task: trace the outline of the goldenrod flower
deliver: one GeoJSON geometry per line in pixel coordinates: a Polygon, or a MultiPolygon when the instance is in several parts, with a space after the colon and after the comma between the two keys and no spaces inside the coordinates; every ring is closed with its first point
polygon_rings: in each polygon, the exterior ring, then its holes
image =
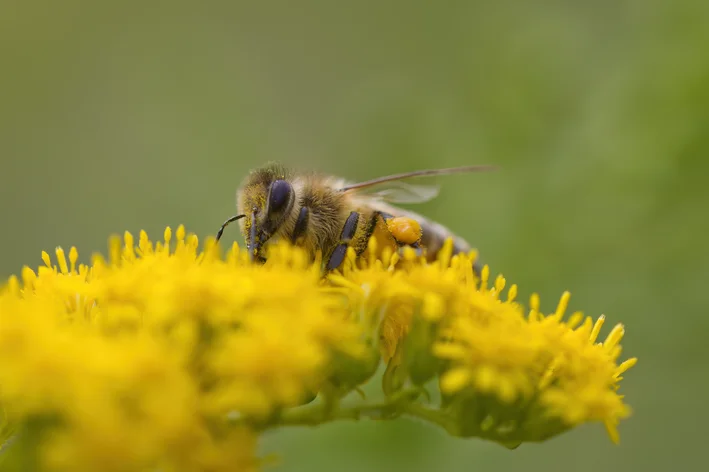
{"type": "Polygon", "coordinates": [[[449,244],[435,263],[427,263],[410,252],[377,256],[374,239],[368,255],[356,261],[352,252],[341,271],[323,280],[318,260],[313,264],[302,251],[282,244],[271,248],[265,265],[252,264],[236,244],[223,256],[212,239],[200,250],[197,237],[179,228],[174,239],[168,227],[162,242],[152,243],[143,231],[136,242],[130,234],[110,240],[108,260],[96,255],[90,265],[77,265],[78,251],[56,249],[56,264],[44,253],[44,266],[10,278],[0,292],[0,403],[7,411],[2,440],[15,434],[0,454],[26,468],[49,470],[252,470],[260,465],[253,452],[260,431],[289,424],[316,424],[345,417],[413,415],[431,421],[457,436],[478,436],[509,445],[546,439],[584,422],[602,421],[617,442],[616,424],[630,412],[616,391],[621,374],[635,363],[634,359],[618,364],[622,327],[616,327],[603,343],[596,342],[603,318],[595,322],[577,313],[563,321],[568,298],[565,294],[555,314],[541,315],[537,296],[532,299],[529,314],[515,301],[515,285],[501,298],[506,281],[499,276],[493,288],[487,288],[488,269],[481,282],[472,276],[474,254],[451,257],[449,244]],[[382,398],[348,407],[345,396],[372,378],[380,362],[385,364],[382,398]],[[433,383],[441,395],[441,405],[433,406],[420,394],[433,383]]]}
{"type": "MultiPolygon", "coordinates": [[[[498,275],[493,287],[488,287],[489,267],[484,267],[481,281],[473,280],[472,264],[476,254],[451,256],[451,244],[447,244],[436,263],[429,264],[417,259],[411,250],[400,263],[396,255],[388,261],[371,260],[345,266],[345,275],[332,277],[335,283],[349,287],[355,305],[371,313],[385,313],[380,325],[383,358],[390,363],[384,379],[385,392],[408,384],[422,385],[434,377],[438,378],[443,401],[438,421],[454,435],[484,437],[511,446],[526,441],[541,441],[582,423],[596,421],[604,422],[612,441],[618,442],[617,423],[631,412],[617,392],[622,373],[635,364],[635,357],[617,365],[624,328],[618,324],[603,343],[596,342],[604,317],[595,321],[577,312],[563,321],[570,294],[565,292],[554,314],[544,315],[539,311],[539,297],[533,294],[528,315],[516,301],[517,287],[512,285],[503,299],[506,280],[498,275]]],[[[418,408],[408,413],[425,415],[429,420],[431,412],[418,408]]]]}

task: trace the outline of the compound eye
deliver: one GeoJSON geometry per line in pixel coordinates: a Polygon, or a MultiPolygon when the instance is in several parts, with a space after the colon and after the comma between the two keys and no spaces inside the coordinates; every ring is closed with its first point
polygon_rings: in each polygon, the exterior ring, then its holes
{"type": "Polygon", "coordinates": [[[269,212],[279,212],[285,209],[291,197],[291,193],[293,192],[292,186],[286,180],[275,180],[271,185],[268,205],[269,207],[269,212]]]}

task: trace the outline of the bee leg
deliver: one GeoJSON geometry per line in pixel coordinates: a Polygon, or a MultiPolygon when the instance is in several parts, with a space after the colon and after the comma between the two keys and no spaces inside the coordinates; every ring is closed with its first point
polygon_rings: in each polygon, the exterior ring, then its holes
{"type": "Polygon", "coordinates": [[[300,210],[298,217],[295,224],[293,232],[291,236],[291,243],[295,245],[305,234],[309,221],[309,217],[310,211],[308,207],[303,206],[300,210]]]}
{"type": "MultiPolygon", "coordinates": [[[[409,218],[403,217],[396,218],[392,215],[388,213],[380,211],[375,211],[371,222],[367,232],[367,241],[373,232],[377,222],[380,216],[385,223],[389,232],[399,247],[399,255],[402,256],[406,248],[414,248],[416,257],[421,257],[424,253],[421,243],[421,239],[423,235],[420,231],[416,229],[417,223],[409,218]],[[418,239],[413,242],[412,231],[419,231],[418,239]]],[[[481,275],[483,265],[479,258],[473,262],[473,272],[479,280],[481,275]]],[[[453,249],[453,254],[463,253],[467,253],[467,249],[459,247],[456,244],[453,249]]]]}
{"type": "Polygon", "coordinates": [[[372,232],[377,220],[380,216],[386,225],[389,232],[399,247],[399,253],[402,255],[404,248],[409,247],[414,248],[417,258],[423,254],[423,250],[420,243],[421,236],[420,229],[413,229],[410,224],[406,224],[408,220],[415,224],[414,227],[419,225],[409,218],[397,218],[402,221],[397,225],[394,216],[388,213],[380,211],[375,211],[373,220],[372,232]],[[412,240],[412,232],[418,231],[417,239],[412,240]],[[404,223],[403,227],[401,223],[404,223]]]}
{"type": "Polygon", "coordinates": [[[423,256],[423,250],[419,243],[415,243],[411,244],[401,243],[398,251],[399,255],[403,257],[405,249],[408,248],[413,248],[416,257],[420,257],[423,256]]]}
{"type": "Polygon", "coordinates": [[[327,272],[337,269],[341,265],[345,258],[350,241],[355,235],[357,228],[360,214],[358,212],[352,211],[349,215],[342,229],[339,243],[332,252],[328,260],[326,267],[327,272]]]}

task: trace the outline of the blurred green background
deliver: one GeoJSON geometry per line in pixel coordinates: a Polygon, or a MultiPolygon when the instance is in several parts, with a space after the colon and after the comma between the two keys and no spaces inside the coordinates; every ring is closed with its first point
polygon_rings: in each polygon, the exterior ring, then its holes
{"type": "MultiPolygon", "coordinates": [[[[84,259],[105,247],[108,234],[144,229],[157,238],[165,226],[182,223],[201,236],[211,234],[234,209],[235,188],[249,169],[270,160],[359,179],[428,167],[494,162],[503,168],[496,173],[448,177],[440,198],[419,208],[471,240],[495,271],[520,284],[523,297],[540,291],[545,309],[552,309],[563,289],[572,291],[572,308],[626,323],[625,354],[641,357],[622,385],[636,414],[621,426],[622,445],[613,447],[600,424],[581,428],[540,445],[524,445],[513,452],[478,440],[453,440],[426,425],[413,422],[342,424],[315,429],[290,430],[267,437],[263,449],[282,452],[280,471],[576,470],[700,470],[707,436],[709,376],[709,311],[707,307],[709,204],[709,2],[646,0],[624,1],[372,2],[173,2],[7,1],[0,2],[0,202],[2,213],[0,276],[19,272],[23,264],[39,265],[41,249],[77,245],[84,259]]],[[[233,227],[226,239],[240,237],[233,227]]]]}

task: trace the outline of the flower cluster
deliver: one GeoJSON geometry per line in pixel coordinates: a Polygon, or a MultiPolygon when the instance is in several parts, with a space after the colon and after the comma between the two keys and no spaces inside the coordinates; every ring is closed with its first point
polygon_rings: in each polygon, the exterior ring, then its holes
{"type": "Polygon", "coordinates": [[[527,441],[542,441],[584,422],[604,422],[613,441],[618,441],[617,424],[630,413],[617,391],[621,374],[635,363],[635,358],[618,364],[623,327],[617,325],[603,342],[596,342],[604,318],[594,321],[577,312],[564,319],[569,294],[564,294],[555,313],[544,315],[535,295],[527,312],[515,299],[517,289],[513,284],[502,297],[506,281],[499,276],[489,288],[487,267],[479,280],[471,270],[475,254],[451,256],[449,244],[432,264],[409,252],[377,255],[375,239],[363,258],[350,253],[341,271],[323,278],[319,261],[312,262],[302,250],[281,244],[271,248],[266,264],[253,264],[236,244],[224,255],[212,238],[200,249],[197,237],[179,227],[174,237],[168,227],[163,241],[153,243],[143,231],[136,242],[131,234],[110,240],[108,260],[95,255],[90,265],[77,265],[78,251],[56,249],[55,265],[48,254],[43,253],[44,266],[9,279],[0,291],[0,405],[5,410],[0,422],[0,459],[22,470],[166,470],[183,471],[256,470],[261,466],[254,447],[262,430],[296,424],[314,425],[342,418],[416,416],[446,429],[451,435],[484,438],[512,447],[527,441]],[[347,405],[348,395],[375,377],[380,365],[384,365],[381,399],[347,405]]]}

